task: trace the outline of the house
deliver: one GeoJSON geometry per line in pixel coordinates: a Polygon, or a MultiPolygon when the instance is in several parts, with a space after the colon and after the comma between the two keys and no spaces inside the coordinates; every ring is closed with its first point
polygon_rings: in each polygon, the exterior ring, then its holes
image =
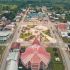
{"type": "Polygon", "coordinates": [[[22,64],[28,69],[31,68],[31,70],[38,70],[43,69],[43,70],[47,68],[49,63],[51,59],[50,53],[46,52],[46,50],[44,48],[37,39],[36,37],[35,39],[31,46],[27,48],[25,52],[23,53],[21,53],[21,58],[20,56],[22,64]]]}
{"type": "Polygon", "coordinates": [[[56,27],[60,36],[65,37],[69,36],[67,34],[67,27],[68,27],[66,23],[59,23],[55,25],[57,26],[56,27]]]}
{"type": "Polygon", "coordinates": [[[67,22],[68,28],[66,29],[70,30],[70,22],[68,20],[67,22]]]}
{"type": "Polygon", "coordinates": [[[1,19],[0,22],[0,30],[1,30],[7,25],[11,23],[11,21],[9,20],[5,20],[1,19]]]}
{"type": "Polygon", "coordinates": [[[17,21],[15,22],[19,22],[21,20],[22,16],[20,15],[18,15],[13,19],[17,21]]]}
{"type": "Polygon", "coordinates": [[[61,14],[61,18],[64,19],[65,19],[66,14],[62,13],[64,14],[61,14]]]}
{"type": "Polygon", "coordinates": [[[0,20],[0,27],[2,27],[6,25],[6,23],[4,21],[0,20]]]}
{"type": "Polygon", "coordinates": [[[11,46],[11,47],[10,51],[14,52],[17,51],[17,53],[20,49],[20,43],[16,42],[13,42],[11,46]]]}
{"type": "Polygon", "coordinates": [[[13,32],[14,32],[15,28],[15,24],[10,24],[6,25],[3,29],[4,30],[9,30],[13,32]]]}

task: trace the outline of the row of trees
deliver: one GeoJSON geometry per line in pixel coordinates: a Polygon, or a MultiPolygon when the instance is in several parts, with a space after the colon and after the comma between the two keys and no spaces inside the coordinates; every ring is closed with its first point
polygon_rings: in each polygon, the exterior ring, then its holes
{"type": "Polygon", "coordinates": [[[20,9],[18,5],[14,5],[6,4],[0,4],[0,15],[1,13],[0,17],[3,17],[4,16],[8,19],[13,20],[13,17],[14,19],[17,13],[20,9]],[[6,12],[7,11],[9,12],[6,12]]]}

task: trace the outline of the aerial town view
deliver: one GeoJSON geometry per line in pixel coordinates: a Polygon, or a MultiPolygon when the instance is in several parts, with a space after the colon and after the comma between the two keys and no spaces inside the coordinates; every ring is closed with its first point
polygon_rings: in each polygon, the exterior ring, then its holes
{"type": "Polygon", "coordinates": [[[0,0],[0,70],[70,70],[70,0],[0,0]]]}

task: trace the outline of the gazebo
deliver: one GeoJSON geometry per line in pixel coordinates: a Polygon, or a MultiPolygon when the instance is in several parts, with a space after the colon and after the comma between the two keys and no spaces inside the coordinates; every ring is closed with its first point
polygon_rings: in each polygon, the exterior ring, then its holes
{"type": "Polygon", "coordinates": [[[36,37],[35,39],[30,47],[28,47],[24,53],[21,53],[21,61],[24,66],[28,69],[31,68],[31,70],[38,70],[42,69],[43,70],[47,69],[49,63],[51,59],[50,53],[46,52],[46,50],[44,48],[37,39],[36,37]]]}

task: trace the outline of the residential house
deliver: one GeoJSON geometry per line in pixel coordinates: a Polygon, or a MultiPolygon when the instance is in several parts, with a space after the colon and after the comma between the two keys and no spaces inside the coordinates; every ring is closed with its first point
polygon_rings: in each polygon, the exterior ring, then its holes
{"type": "Polygon", "coordinates": [[[55,25],[57,26],[56,27],[60,36],[65,37],[67,37],[68,36],[67,31],[67,27],[68,27],[66,23],[59,23],[55,25]]]}

